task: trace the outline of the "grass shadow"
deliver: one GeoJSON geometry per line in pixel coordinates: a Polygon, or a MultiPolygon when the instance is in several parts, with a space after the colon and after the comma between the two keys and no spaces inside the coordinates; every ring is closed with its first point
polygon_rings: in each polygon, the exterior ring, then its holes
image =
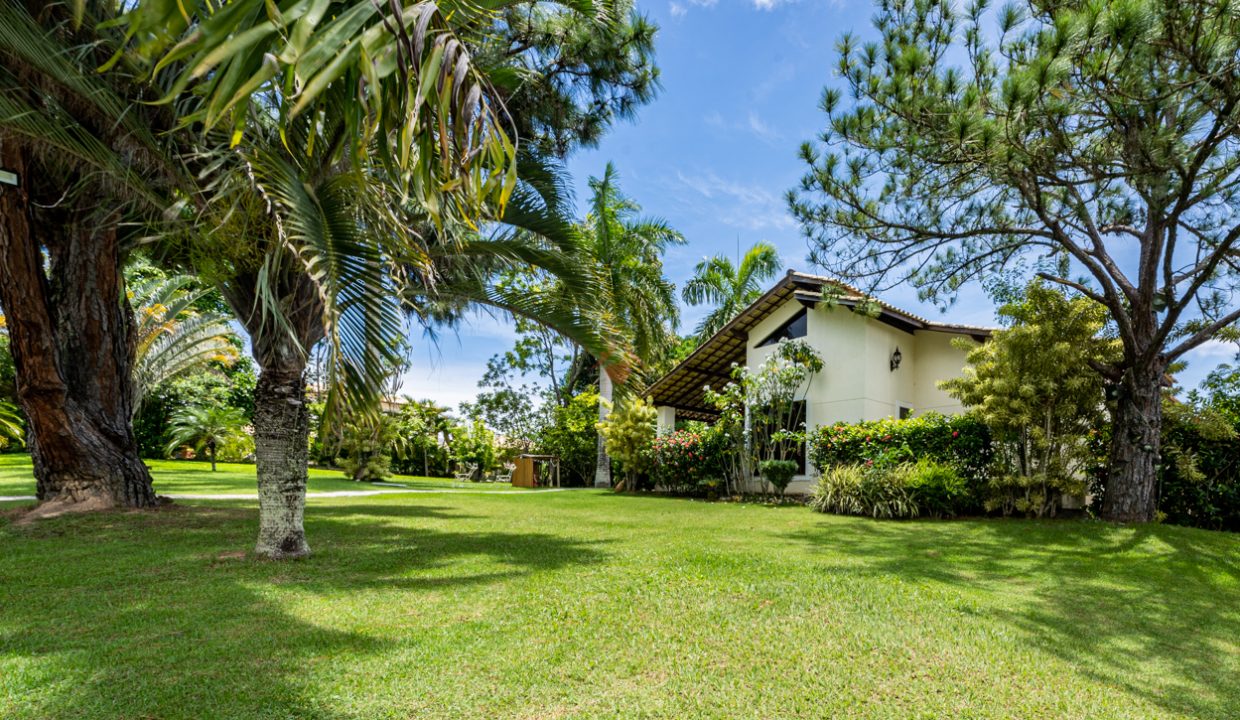
{"type": "Polygon", "coordinates": [[[836,518],[815,528],[787,536],[838,559],[821,566],[828,572],[894,576],[907,580],[968,589],[989,596],[977,611],[1021,632],[1025,642],[1066,661],[1088,677],[1146,699],[1170,711],[1200,717],[1230,718],[1240,716],[1240,684],[1235,673],[1240,652],[1240,542],[1229,534],[1161,526],[1115,527],[1092,522],[996,520],[891,522],[836,518]],[[1135,684],[1133,678],[1154,676],[1158,680],[1148,685],[1135,684]]]}
{"type": "Polygon", "coordinates": [[[585,543],[557,536],[458,532],[443,528],[466,517],[441,507],[375,503],[311,508],[306,527],[316,554],[306,561],[279,564],[236,555],[235,550],[252,547],[257,525],[257,509],[231,506],[175,506],[151,512],[114,512],[58,518],[19,528],[0,521],[0,717],[344,718],[339,704],[308,680],[310,667],[387,652],[397,640],[337,616],[318,617],[312,608],[365,588],[395,588],[417,599],[418,593],[501,582],[518,575],[600,561],[602,554],[585,543]],[[475,556],[485,556],[488,572],[463,569],[475,556]]]}

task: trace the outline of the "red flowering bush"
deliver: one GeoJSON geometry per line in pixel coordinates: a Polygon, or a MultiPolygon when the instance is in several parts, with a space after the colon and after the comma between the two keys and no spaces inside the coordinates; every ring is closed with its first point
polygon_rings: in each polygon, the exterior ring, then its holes
{"type": "Polygon", "coordinates": [[[990,433],[984,423],[970,415],[946,416],[935,413],[903,420],[887,419],[857,423],[837,423],[818,427],[809,435],[808,448],[810,458],[819,469],[842,464],[885,464],[930,459],[953,466],[963,475],[973,480],[985,480],[994,459],[990,433]]]}
{"type": "Polygon", "coordinates": [[[670,492],[681,494],[695,494],[709,491],[722,481],[722,453],[727,439],[709,427],[692,427],[657,437],[652,441],[650,453],[656,482],[670,492]]]}

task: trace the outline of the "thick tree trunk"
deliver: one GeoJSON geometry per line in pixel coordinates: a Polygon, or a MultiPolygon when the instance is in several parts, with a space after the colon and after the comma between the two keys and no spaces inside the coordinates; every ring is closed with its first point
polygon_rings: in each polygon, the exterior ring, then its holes
{"type": "Polygon", "coordinates": [[[260,555],[274,559],[300,558],[311,553],[305,537],[303,521],[308,475],[308,411],[305,400],[304,369],[291,363],[283,367],[263,367],[256,385],[254,423],[260,511],[260,529],[255,551],[260,555]]]}
{"type": "MultiPolygon", "coordinates": [[[[36,215],[24,188],[0,186],[0,302],[6,313],[17,378],[17,394],[29,421],[29,437],[42,513],[117,506],[146,507],[156,503],[149,472],[140,459],[131,424],[131,372],[134,350],[133,317],[124,294],[121,255],[114,219],[50,214],[47,210],[36,215]],[[49,261],[48,273],[44,273],[44,247],[49,261]]],[[[0,165],[27,177],[24,153],[17,146],[0,140],[0,165]]]]}
{"type": "MultiPolygon", "coordinates": [[[[611,487],[612,483],[610,458],[606,451],[604,439],[600,432],[597,441],[597,453],[594,486],[602,488],[611,487]]],[[[605,421],[609,413],[608,406],[613,400],[613,383],[600,362],[599,371],[599,422],[605,421]]]]}
{"type": "Polygon", "coordinates": [[[1130,369],[1123,375],[1112,429],[1113,433],[1102,517],[1114,522],[1148,522],[1154,519],[1157,510],[1156,481],[1160,455],[1160,436],[1162,415],[1161,396],[1162,366],[1130,369]]]}

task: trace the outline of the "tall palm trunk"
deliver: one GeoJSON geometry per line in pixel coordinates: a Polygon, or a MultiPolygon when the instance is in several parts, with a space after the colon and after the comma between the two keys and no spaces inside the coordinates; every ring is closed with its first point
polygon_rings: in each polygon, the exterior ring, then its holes
{"type": "MultiPolygon", "coordinates": [[[[0,305],[6,313],[17,378],[18,397],[29,420],[29,435],[39,501],[53,508],[146,507],[156,503],[150,473],[140,459],[131,424],[131,369],[134,355],[133,316],[124,293],[121,250],[114,218],[35,208],[25,187],[0,186],[0,305]]],[[[0,166],[17,172],[23,182],[29,179],[26,155],[15,143],[0,140],[0,166]]]]}
{"type": "MultiPolygon", "coordinates": [[[[606,451],[604,439],[600,432],[597,441],[597,454],[594,487],[611,487],[612,483],[610,458],[606,451]]],[[[613,397],[613,384],[603,365],[599,363],[599,419],[600,423],[606,420],[613,397]]]]}
{"type": "Polygon", "coordinates": [[[304,510],[308,477],[309,433],[309,415],[305,395],[305,375],[309,350],[323,337],[322,310],[311,279],[303,273],[291,272],[280,278],[276,291],[286,307],[287,328],[264,315],[255,292],[255,277],[243,275],[233,284],[221,288],[226,298],[250,334],[253,353],[260,369],[255,391],[254,432],[260,524],[255,553],[273,559],[287,559],[308,556],[310,551],[304,532],[304,510]]]}

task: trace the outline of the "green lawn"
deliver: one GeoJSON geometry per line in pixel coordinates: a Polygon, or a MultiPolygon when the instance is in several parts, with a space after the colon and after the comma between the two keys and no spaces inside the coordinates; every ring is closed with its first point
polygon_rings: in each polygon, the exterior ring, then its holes
{"type": "Polygon", "coordinates": [[[964,521],[882,522],[817,515],[804,508],[705,503],[584,492],[405,495],[311,500],[305,517],[313,558],[283,565],[233,556],[253,544],[257,512],[249,501],[182,502],[164,510],[64,517],[19,527],[0,517],[0,718],[828,718],[1128,718],[1240,716],[1240,536],[1163,526],[1120,528],[1089,522],[964,521]]]}
{"type": "MultiPolygon", "coordinates": [[[[251,464],[219,463],[217,471],[212,473],[208,462],[146,460],[146,464],[152,469],[156,491],[161,494],[199,494],[256,493],[255,467],[251,464]]],[[[30,459],[25,455],[0,455],[0,496],[33,495],[35,491],[30,459]]],[[[310,469],[308,490],[312,492],[350,490],[382,490],[383,486],[349,481],[340,470],[310,469]]],[[[451,479],[403,476],[392,476],[389,482],[420,489],[444,489],[513,490],[509,484],[490,484],[458,483],[451,479]]]]}

